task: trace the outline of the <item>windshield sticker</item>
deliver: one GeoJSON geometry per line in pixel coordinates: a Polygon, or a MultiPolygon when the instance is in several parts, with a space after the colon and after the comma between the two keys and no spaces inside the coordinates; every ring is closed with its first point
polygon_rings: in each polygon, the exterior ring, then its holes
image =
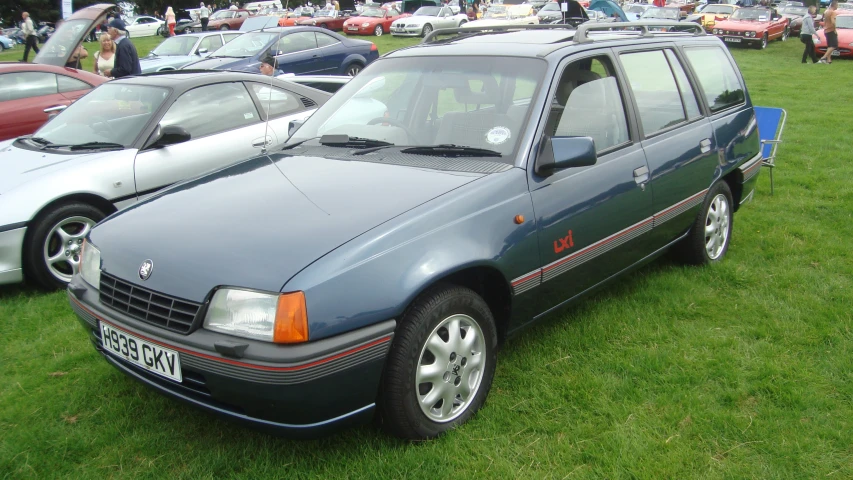
{"type": "Polygon", "coordinates": [[[253,114],[251,113],[244,113],[244,119],[249,119],[253,118],[253,114]]]}
{"type": "Polygon", "coordinates": [[[767,21],[769,17],[761,15],[763,16],[759,16],[758,20],[761,21],[767,21]]]}
{"type": "Polygon", "coordinates": [[[496,126],[488,131],[486,134],[486,141],[490,144],[495,145],[499,145],[505,143],[511,136],[511,131],[506,127],[500,126],[496,126]]]}

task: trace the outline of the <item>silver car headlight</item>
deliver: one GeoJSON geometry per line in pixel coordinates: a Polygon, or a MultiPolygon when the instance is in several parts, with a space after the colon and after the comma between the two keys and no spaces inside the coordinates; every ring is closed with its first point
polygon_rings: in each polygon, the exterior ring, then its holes
{"type": "Polygon", "coordinates": [[[300,343],[308,340],[307,312],[303,292],[277,294],[230,288],[223,288],[216,291],[211,301],[204,320],[204,329],[245,338],[277,343],[300,343]]]}
{"type": "Polygon", "coordinates": [[[366,22],[362,24],[361,27],[365,28],[370,26],[370,24],[366,22]]]}
{"type": "Polygon", "coordinates": [[[79,271],[83,279],[92,286],[97,289],[100,283],[101,263],[101,254],[98,248],[86,240],[83,243],[81,259],[79,266],[79,271]]]}

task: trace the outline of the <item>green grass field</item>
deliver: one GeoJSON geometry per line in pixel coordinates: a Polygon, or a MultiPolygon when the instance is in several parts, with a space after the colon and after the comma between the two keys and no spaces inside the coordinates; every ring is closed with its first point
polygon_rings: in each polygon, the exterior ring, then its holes
{"type": "MultiPolygon", "coordinates": [[[[772,43],[766,51],[735,49],[754,103],[787,108],[789,117],[775,175],[775,195],[771,197],[767,171],[762,172],[755,199],[735,216],[733,240],[726,260],[709,268],[686,268],[662,259],[607,287],[574,308],[511,339],[500,354],[497,375],[487,404],[469,424],[435,441],[412,445],[389,438],[372,426],[348,430],[318,441],[293,441],[256,433],[163,397],[123,376],[95,353],[69,307],[64,292],[45,294],[26,287],[0,287],[0,477],[255,478],[791,478],[853,478],[853,256],[850,247],[853,236],[853,164],[847,123],[853,99],[853,62],[837,60],[832,66],[799,64],[802,45],[796,40],[772,43]]],[[[377,39],[382,53],[415,42],[383,37],[377,39]]],[[[140,54],[145,54],[159,39],[138,40],[140,54]]],[[[21,50],[0,56],[2,60],[20,59],[21,50]]]]}

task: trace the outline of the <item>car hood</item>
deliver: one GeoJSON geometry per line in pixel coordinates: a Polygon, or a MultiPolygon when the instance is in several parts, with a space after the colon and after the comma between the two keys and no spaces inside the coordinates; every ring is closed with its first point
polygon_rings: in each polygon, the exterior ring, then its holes
{"type": "Polygon", "coordinates": [[[347,21],[347,23],[362,23],[366,22],[373,23],[379,23],[387,20],[389,18],[368,17],[358,16],[356,17],[350,17],[347,21]]]}
{"type": "Polygon", "coordinates": [[[24,184],[42,176],[55,173],[60,170],[76,167],[83,162],[111,155],[122,154],[122,152],[135,152],[135,150],[84,152],[77,154],[61,154],[53,153],[49,150],[30,150],[16,146],[13,141],[0,144],[0,169],[3,173],[0,177],[0,196],[24,184]]]}
{"type": "Polygon", "coordinates": [[[747,20],[738,20],[729,18],[723,21],[717,22],[715,26],[719,28],[726,28],[736,30],[741,29],[745,29],[766,28],[770,23],[769,21],[747,20]]]}
{"type": "Polygon", "coordinates": [[[253,61],[251,57],[219,57],[215,58],[209,58],[185,65],[184,69],[224,70],[240,69],[253,61]]]}
{"type": "Polygon", "coordinates": [[[178,67],[194,60],[198,60],[200,56],[182,55],[172,55],[168,56],[148,56],[140,59],[140,65],[143,73],[147,73],[156,71],[160,68],[165,67],[178,67]]]}
{"type": "Polygon", "coordinates": [[[415,25],[423,25],[428,22],[433,22],[439,20],[439,17],[429,16],[411,16],[399,18],[391,23],[392,25],[405,24],[410,26],[415,25]]]}
{"type": "Polygon", "coordinates": [[[257,157],[178,185],[149,200],[115,214],[92,230],[89,238],[101,251],[103,270],[122,279],[160,292],[200,303],[214,287],[224,285],[278,292],[290,278],[319,258],[357,236],[433,198],[480,178],[482,174],[463,174],[384,164],[278,154],[273,160],[265,156],[257,157]],[[153,273],[144,283],[137,274],[142,262],[149,259],[154,263],[153,273]]]}

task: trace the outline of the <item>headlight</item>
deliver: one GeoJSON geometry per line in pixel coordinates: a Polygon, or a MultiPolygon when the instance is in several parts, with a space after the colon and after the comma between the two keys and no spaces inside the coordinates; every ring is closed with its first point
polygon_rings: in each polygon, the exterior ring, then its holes
{"type": "Polygon", "coordinates": [[[303,292],[274,294],[236,289],[224,288],[216,291],[212,299],[204,321],[204,328],[229,335],[277,343],[296,343],[308,341],[307,311],[303,292]]]}
{"type": "Polygon", "coordinates": [[[366,22],[361,25],[361,27],[366,28],[370,26],[370,24],[366,22]]]}
{"type": "Polygon", "coordinates": [[[848,43],[848,46],[853,47],[853,43],[852,41],[849,45],[848,43]]]}
{"type": "Polygon", "coordinates": [[[746,36],[749,37],[755,37],[755,32],[746,32],[746,36]]]}
{"type": "Polygon", "coordinates": [[[713,29],[713,33],[716,34],[720,34],[720,29],[715,29],[717,28],[713,29]]]}
{"type": "Polygon", "coordinates": [[[82,277],[85,281],[95,288],[99,288],[101,268],[101,257],[99,249],[84,239],[79,270],[82,277]]]}

